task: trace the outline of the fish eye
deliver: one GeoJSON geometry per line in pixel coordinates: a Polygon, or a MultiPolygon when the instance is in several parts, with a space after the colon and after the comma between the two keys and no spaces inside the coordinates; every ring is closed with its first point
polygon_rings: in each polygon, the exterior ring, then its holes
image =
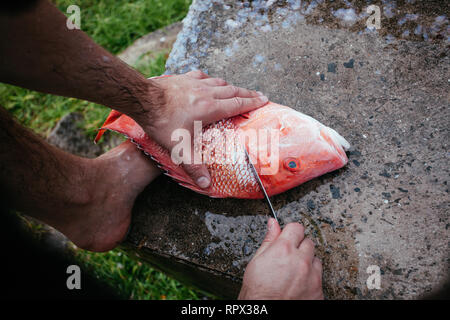
{"type": "Polygon", "coordinates": [[[285,158],[284,164],[285,168],[290,171],[295,172],[300,170],[300,162],[295,158],[287,158],[286,160],[285,158]]]}

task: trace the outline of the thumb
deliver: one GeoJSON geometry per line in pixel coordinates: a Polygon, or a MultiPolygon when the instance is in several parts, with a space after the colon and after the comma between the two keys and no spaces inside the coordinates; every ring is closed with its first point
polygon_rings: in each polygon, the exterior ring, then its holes
{"type": "Polygon", "coordinates": [[[194,132],[193,136],[195,141],[191,147],[191,152],[190,163],[183,163],[183,168],[185,171],[199,188],[205,189],[209,187],[211,183],[211,177],[207,168],[203,160],[202,148],[201,131],[201,126],[197,129],[194,121],[194,132]],[[198,129],[199,136],[196,134],[198,129]]]}
{"type": "Polygon", "coordinates": [[[183,168],[187,174],[191,177],[196,184],[198,186],[203,189],[209,188],[211,181],[210,175],[205,165],[201,164],[195,165],[197,164],[183,164],[183,168]]]}
{"type": "Polygon", "coordinates": [[[260,247],[257,251],[255,255],[255,257],[261,254],[278,238],[281,233],[281,229],[278,223],[275,219],[271,217],[268,221],[267,226],[267,232],[265,238],[262,243],[260,247]]]}

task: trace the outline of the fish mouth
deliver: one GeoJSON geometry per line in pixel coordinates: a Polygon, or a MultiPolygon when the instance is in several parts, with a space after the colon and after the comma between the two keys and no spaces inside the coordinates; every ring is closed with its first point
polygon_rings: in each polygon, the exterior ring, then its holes
{"type": "Polygon", "coordinates": [[[325,127],[325,130],[331,140],[333,146],[342,162],[342,165],[344,165],[348,162],[348,158],[345,152],[345,151],[349,150],[351,146],[349,142],[346,139],[333,129],[329,127],[325,127]]]}
{"type": "Polygon", "coordinates": [[[346,139],[333,129],[329,127],[327,127],[327,130],[330,136],[335,143],[336,145],[341,146],[344,150],[345,151],[349,150],[351,146],[349,142],[346,139]]]}

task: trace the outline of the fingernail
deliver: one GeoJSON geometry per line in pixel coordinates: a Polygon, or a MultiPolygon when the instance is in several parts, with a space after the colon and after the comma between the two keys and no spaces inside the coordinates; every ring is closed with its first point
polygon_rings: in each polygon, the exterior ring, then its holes
{"type": "Polygon", "coordinates": [[[276,221],[274,218],[269,218],[268,225],[268,231],[270,231],[273,227],[276,221]]]}
{"type": "Polygon", "coordinates": [[[209,186],[210,182],[208,178],[203,176],[203,177],[198,178],[197,180],[197,184],[202,188],[207,188],[209,186]]]}
{"type": "Polygon", "coordinates": [[[261,96],[260,98],[262,102],[267,102],[268,100],[269,99],[265,96],[261,96]]]}
{"type": "Polygon", "coordinates": [[[260,91],[257,91],[257,94],[261,96],[265,95],[260,91]]]}

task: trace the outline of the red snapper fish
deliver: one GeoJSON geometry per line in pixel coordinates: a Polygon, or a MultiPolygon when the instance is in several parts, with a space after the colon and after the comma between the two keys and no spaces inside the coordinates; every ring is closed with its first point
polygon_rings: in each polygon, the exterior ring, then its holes
{"type": "Polygon", "coordinates": [[[334,130],[322,124],[311,117],[284,106],[269,101],[265,106],[247,113],[219,121],[202,128],[202,151],[207,159],[205,163],[211,175],[211,183],[209,188],[201,190],[186,173],[181,165],[173,163],[170,152],[152,140],[133,119],[115,110],[111,112],[95,138],[96,143],[107,129],[121,133],[133,142],[156,162],[160,168],[164,169],[166,174],[183,186],[202,194],[217,198],[235,198],[258,199],[264,196],[245,154],[245,147],[268,195],[272,196],[286,191],[314,178],[343,167],[348,161],[345,151],[350,147],[349,143],[334,130]],[[277,139],[256,139],[248,139],[248,132],[260,132],[264,130],[276,133],[277,139]],[[229,148],[230,140],[236,143],[234,148],[229,148]],[[269,156],[276,153],[275,161],[269,156]],[[265,169],[272,173],[264,174],[265,169]],[[226,155],[227,161],[223,161],[226,155]]]}

